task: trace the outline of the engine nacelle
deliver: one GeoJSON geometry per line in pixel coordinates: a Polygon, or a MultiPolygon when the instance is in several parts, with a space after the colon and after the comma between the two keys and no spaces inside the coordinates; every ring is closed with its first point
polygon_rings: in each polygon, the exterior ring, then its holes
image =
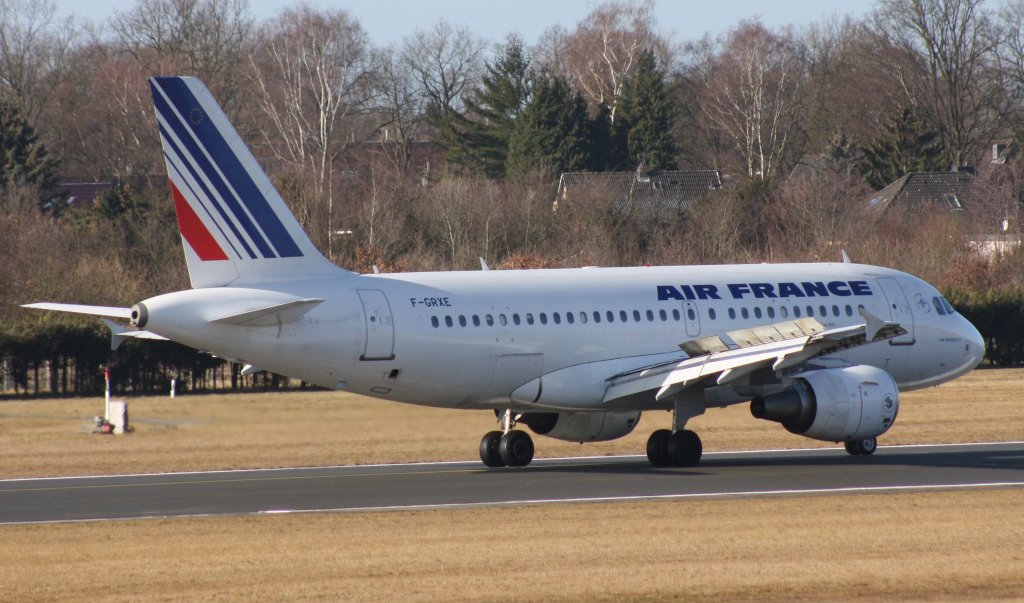
{"type": "Polygon", "coordinates": [[[526,413],[518,421],[527,425],[535,433],[561,440],[583,443],[612,440],[628,435],[636,427],[641,415],[641,411],[621,412],[526,413]]]}
{"type": "Polygon", "coordinates": [[[899,393],[893,378],[884,370],[874,367],[859,365],[851,367],[811,371],[797,375],[794,384],[777,394],[754,398],[751,402],[751,412],[754,417],[781,423],[791,433],[826,441],[850,441],[878,436],[886,432],[896,420],[899,404],[899,393]]]}

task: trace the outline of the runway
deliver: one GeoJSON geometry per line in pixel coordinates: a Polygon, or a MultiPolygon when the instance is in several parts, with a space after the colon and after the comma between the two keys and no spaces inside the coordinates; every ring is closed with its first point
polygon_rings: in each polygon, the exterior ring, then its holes
{"type": "Polygon", "coordinates": [[[590,457],[566,459],[539,459],[522,469],[488,469],[478,462],[407,464],[36,479],[0,480],[0,524],[327,511],[364,511],[596,501],[612,501],[763,496],[968,488],[1024,487],[1024,441],[1015,443],[881,447],[873,457],[852,457],[838,449],[795,450],[705,454],[698,468],[652,468],[643,457],[590,457]]]}

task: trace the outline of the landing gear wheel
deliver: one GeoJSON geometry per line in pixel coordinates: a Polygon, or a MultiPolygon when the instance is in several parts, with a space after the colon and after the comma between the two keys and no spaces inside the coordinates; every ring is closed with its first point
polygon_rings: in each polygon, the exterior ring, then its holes
{"type": "Polygon", "coordinates": [[[852,455],[864,455],[866,456],[874,454],[877,449],[877,438],[871,437],[845,442],[844,446],[847,452],[852,455]]]}
{"type": "Polygon", "coordinates": [[[506,464],[499,451],[500,442],[503,434],[499,431],[491,431],[484,435],[480,443],[480,457],[484,464],[489,467],[504,467],[506,464]]]}
{"type": "Polygon", "coordinates": [[[672,432],[666,429],[661,429],[653,432],[650,436],[647,443],[646,450],[647,456],[651,464],[656,467],[666,467],[672,465],[672,460],[668,451],[669,442],[672,436],[672,432]]]}
{"type": "Polygon", "coordinates": [[[700,438],[695,432],[688,430],[683,430],[672,434],[668,447],[668,453],[671,460],[674,465],[680,467],[692,467],[699,463],[702,453],[702,444],[700,438]]]}
{"type": "Polygon", "coordinates": [[[500,456],[506,466],[513,467],[520,467],[528,465],[533,460],[534,450],[534,445],[530,436],[526,432],[520,431],[510,431],[501,436],[498,448],[500,456]]]}

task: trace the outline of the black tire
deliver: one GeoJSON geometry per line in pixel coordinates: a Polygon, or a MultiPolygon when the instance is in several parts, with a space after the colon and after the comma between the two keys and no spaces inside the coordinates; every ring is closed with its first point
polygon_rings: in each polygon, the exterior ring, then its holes
{"type": "Polygon", "coordinates": [[[873,455],[876,451],[878,446],[876,437],[872,437],[859,440],[858,442],[860,450],[860,454],[867,456],[873,455]]]}
{"type": "Polygon", "coordinates": [[[529,434],[523,431],[509,431],[501,437],[498,449],[501,458],[508,467],[522,467],[527,465],[532,461],[534,453],[534,445],[529,434]]]}
{"type": "Polygon", "coordinates": [[[848,441],[843,444],[848,454],[856,456],[861,455],[862,453],[860,445],[860,440],[854,441],[848,441]]]}
{"type": "Polygon", "coordinates": [[[673,465],[680,467],[692,467],[698,464],[702,455],[702,443],[699,437],[695,432],[688,430],[683,430],[672,434],[668,447],[668,452],[673,465]]]}
{"type": "Polygon", "coordinates": [[[669,442],[672,436],[672,432],[666,429],[653,431],[648,440],[646,450],[647,456],[651,464],[656,467],[666,467],[672,465],[672,461],[668,451],[669,442]]]}
{"type": "Polygon", "coordinates": [[[489,467],[504,467],[506,464],[499,451],[499,447],[502,436],[502,432],[498,431],[491,431],[484,435],[480,443],[480,457],[484,464],[489,467]]]}

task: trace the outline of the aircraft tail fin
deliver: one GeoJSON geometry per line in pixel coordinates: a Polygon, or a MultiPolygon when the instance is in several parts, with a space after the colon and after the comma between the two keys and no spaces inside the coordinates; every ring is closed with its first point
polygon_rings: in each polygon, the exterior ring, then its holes
{"type": "Polygon", "coordinates": [[[347,273],[319,253],[204,84],[195,77],[151,77],[150,83],[168,175],[191,282],[193,288],[233,285],[249,285],[275,281],[314,278],[347,273]]]}

